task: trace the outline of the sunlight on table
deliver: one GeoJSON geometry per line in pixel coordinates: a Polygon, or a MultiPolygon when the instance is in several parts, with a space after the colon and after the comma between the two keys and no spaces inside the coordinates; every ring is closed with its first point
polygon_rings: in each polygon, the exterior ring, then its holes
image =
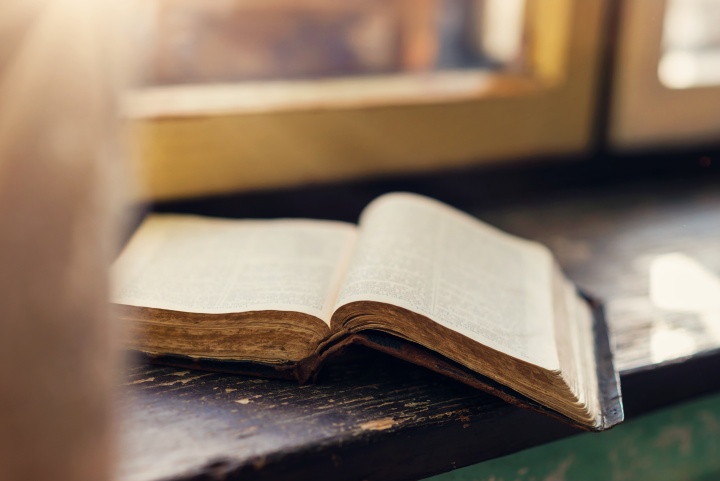
{"type": "MultiPolygon", "coordinates": [[[[720,340],[720,278],[690,256],[680,253],[671,253],[658,256],[652,262],[650,268],[650,299],[655,306],[665,310],[697,314],[698,319],[703,325],[706,335],[720,340]]],[[[697,349],[697,343],[691,332],[682,327],[663,326],[653,331],[650,344],[652,357],[655,362],[673,359],[694,353],[697,349]]]]}

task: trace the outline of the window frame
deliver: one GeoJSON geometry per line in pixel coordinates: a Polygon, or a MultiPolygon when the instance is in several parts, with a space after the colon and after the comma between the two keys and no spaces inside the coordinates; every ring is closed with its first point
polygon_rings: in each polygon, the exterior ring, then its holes
{"type": "MultiPolygon", "coordinates": [[[[530,74],[479,74],[478,88],[456,95],[427,91],[428,79],[454,73],[427,74],[416,78],[421,87],[400,99],[379,95],[358,101],[343,97],[322,101],[261,103],[241,102],[238,85],[174,87],[133,91],[128,102],[128,116],[136,147],[137,169],[143,182],[141,198],[159,200],[214,194],[245,189],[251,190],[463,166],[558,154],[579,153],[591,146],[605,2],[601,0],[529,0],[526,6],[530,74]]],[[[341,81],[320,81],[331,91],[341,81]]],[[[289,83],[276,90],[299,88],[289,83]]]]}
{"type": "Polygon", "coordinates": [[[720,139],[720,86],[701,86],[684,89],[669,88],[662,83],[658,74],[658,67],[663,54],[662,41],[667,0],[623,0],[620,6],[620,19],[608,130],[608,140],[611,150],[625,151],[715,143],[720,139]]]}

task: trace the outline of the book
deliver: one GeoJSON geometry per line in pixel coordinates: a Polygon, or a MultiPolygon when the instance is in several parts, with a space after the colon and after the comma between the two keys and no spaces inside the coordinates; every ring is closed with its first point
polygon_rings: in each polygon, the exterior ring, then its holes
{"type": "Polygon", "coordinates": [[[364,209],[357,225],[333,221],[297,219],[241,220],[170,214],[151,214],[144,220],[113,265],[113,302],[127,329],[127,348],[145,353],[152,361],[197,368],[291,378],[304,382],[314,379],[325,360],[339,354],[347,345],[361,344],[426,367],[495,394],[510,402],[545,413],[586,430],[604,430],[623,420],[621,397],[601,305],[579,292],[562,272],[549,250],[541,244],[507,234],[436,200],[409,193],[391,193],[375,199],[364,209]]]}

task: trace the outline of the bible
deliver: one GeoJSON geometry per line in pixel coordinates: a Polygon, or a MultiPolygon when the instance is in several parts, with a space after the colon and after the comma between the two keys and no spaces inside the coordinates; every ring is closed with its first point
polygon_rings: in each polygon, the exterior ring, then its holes
{"type": "Polygon", "coordinates": [[[565,278],[549,250],[540,244],[507,234],[445,204],[416,194],[394,193],[379,197],[365,208],[357,225],[335,221],[295,219],[249,220],[225,219],[175,214],[151,214],[144,220],[113,265],[113,305],[125,325],[127,347],[156,362],[205,369],[308,380],[314,379],[324,361],[353,344],[363,345],[421,365],[487,391],[517,405],[531,408],[587,430],[604,430],[623,420],[619,385],[601,305],[580,292],[565,278]]]}

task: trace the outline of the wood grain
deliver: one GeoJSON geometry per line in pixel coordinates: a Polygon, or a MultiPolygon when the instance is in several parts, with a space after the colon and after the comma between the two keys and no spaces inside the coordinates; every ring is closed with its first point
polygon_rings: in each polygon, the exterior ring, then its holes
{"type": "MultiPolygon", "coordinates": [[[[511,407],[498,399],[440,376],[390,358],[364,350],[361,359],[329,366],[317,384],[299,387],[296,383],[141,366],[129,374],[127,382],[131,393],[124,401],[127,412],[125,439],[126,459],[120,479],[191,479],[202,474],[218,480],[225,475],[233,479],[334,479],[402,479],[436,472],[439,459],[443,459],[442,470],[452,469],[454,460],[475,455],[483,432],[494,427],[514,425],[526,443],[539,442],[550,432],[568,434],[572,429],[536,413],[511,407]],[[528,422],[544,425],[548,431],[518,429],[528,422]],[[443,446],[439,439],[453,440],[443,446]]],[[[519,442],[515,435],[495,439],[497,447],[485,450],[487,456],[503,455],[508,444],[519,442]]]]}

